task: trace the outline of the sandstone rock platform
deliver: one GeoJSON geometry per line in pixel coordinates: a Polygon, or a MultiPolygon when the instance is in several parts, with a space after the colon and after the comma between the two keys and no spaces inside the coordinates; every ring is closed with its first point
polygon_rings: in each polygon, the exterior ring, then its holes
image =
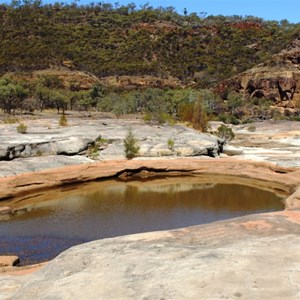
{"type": "Polygon", "coordinates": [[[186,157],[205,156],[218,157],[222,141],[215,136],[201,133],[191,128],[181,125],[150,125],[139,119],[121,120],[102,118],[97,115],[92,118],[80,118],[76,116],[70,116],[68,126],[64,127],[59,126],[56,118],[30,119],[26,121],[28,128],[27,134],[19,134],[16,129],[17,124],[0,124],[1,133],[0,138],[0,177],[42,170],[46,169],[99,161],[126,159],[124,148],[124,139],[130,127],[140,148],[139,153],[139,158],[180,157],[186,157]]]}
{"type": "MultiPolygon", "coordinates": [[[[116,176],[126,177],[135,176],[145,177],[160,173],[172,175],[182,172],[193,176],[202,175],[216,175],[237,176],[241,182],[253,181],[253,184],[283,190],[292,195],[285,200],[286,209],[281,212],[254,215],[203,225],[168,231],[146,233],[101,240],[73,247],[61,254],[34,273],[21,276],[10,276],[12,269],[0,275],[0,299],[174,299],[300,299],[300,170],[297,163],[299,125],[295,123],[278,123],[270,128],[268,123],[255,124],[256,132],[249,132],[246,126],[235,127],[236,140],[231,144],[242,152],[231,148],[232,157],[210,158],[181,157],[148,159],[122,160],[83,161],[81,165],[73,165],[78,157],[72,156],[68,166],[63,167],[65,163],[55,165],[46,169],[24,168],[0,178],[0,193],[2,213],[9,213],[15,209],[22,208],[23,200],[37,193],[41,196],[52,188],[69,184],[116,176]]],[[[26,160],[52,157],[32,157],[19,159],[26,160]]],[[[3,162],[12,166],[18,159],[3,162]]]]}
{"type": "Polygon", "coordinates": [[[286,211],[272,214],[254,215],[216,223],[177,230],[140,234],[97,241],[70,248],[37,272],[22,276],[4,276],[0,278],[0,299],[163,299],[298,299],[300,295],[299,279],[300,275],[300,211],[286,211]]]}

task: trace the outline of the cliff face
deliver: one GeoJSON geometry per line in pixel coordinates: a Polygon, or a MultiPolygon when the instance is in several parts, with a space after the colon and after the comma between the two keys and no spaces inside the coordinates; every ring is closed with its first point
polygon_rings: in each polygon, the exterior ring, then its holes
{"type": "Polygon", "coordinates": [[[265,63],[259,65],[238,75],[220,83],[217,88],[217,92],[224,95],[228,92],[233,91],[244,94],[247,98],[266,98],[274,101],[281,106],[288,107],[298,107],[300,102],[300,38],[292,43],[288,48],[273,56],[272,59],[265,63]]]}

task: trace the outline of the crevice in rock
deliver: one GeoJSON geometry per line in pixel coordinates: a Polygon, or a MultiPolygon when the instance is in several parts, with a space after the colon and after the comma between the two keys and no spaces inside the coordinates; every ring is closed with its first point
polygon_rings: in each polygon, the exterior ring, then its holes
{"type": "Polygon", "coordinates": [[[35,185],[41,185],[44,183],[42,182],[31,182],[27,184],[16,185],[16,187],[23,187],[35,185]]]}
{"type": "Polygon", "coordinates": [[[161,174],[168,174],[176,172],[183,174],[185,173],[189,173],[194,171],[194,169],[186,170],[179,169],[173,168],[175,169],[155,168],[151,168],[143,166],[143,167],[138,168],[134,169],[125,169],[118,172],[114,175],[110,177],[112,178],[116,178],[116,177],[122,180],[125,180],[131,178],[135,176],[142,178],[148,177],[152,174],[156,175],[161,174]]]}

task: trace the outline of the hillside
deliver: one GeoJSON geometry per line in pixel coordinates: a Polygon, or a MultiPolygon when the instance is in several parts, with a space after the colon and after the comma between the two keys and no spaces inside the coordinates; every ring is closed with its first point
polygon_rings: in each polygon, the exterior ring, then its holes
{"type": "Polygon", "coordinates": [[[229,17],[220,16],[203,18],[195,13],[180,15],[172,8],[153,8],[146,5],[139,9],[133,4],[121,6],[102,3],[79,6],[75,4],[53,4],[41,5],[40,1],[27,1],[23,3],[14,1],[9,5],[0,5],[0,49],[0,74],[11,72],[29,72],[44,69],[66,67],[70,69],[91,73],[99,78],[127,76],[141,77],[146,75],[173,81],[166,86],[186,85],[204,88],[211,86],[219,81],[235,75],[264,61],[280,51],[300,34],[300,24],[291,24],[286,21],[278,22],[266,21],[253,17],[242,18],[237,16],[229,17]]]}
{"type": "Polygon", "coordinates": [[[260,101],[266,99],[270,100],[279,107],[294,109],[300,109],[300,37],[291,43],[288,47],[265,62],[258,65],[229,79],[219,83],[217,90],[219,94],[224,95],[234,91],[243,95],[246,100],[257,99],[260,101]]]}

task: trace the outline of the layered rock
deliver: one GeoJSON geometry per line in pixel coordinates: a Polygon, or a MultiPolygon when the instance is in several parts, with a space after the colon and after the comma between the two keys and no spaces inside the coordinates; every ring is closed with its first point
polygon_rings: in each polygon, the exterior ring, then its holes
{"type": "Polygon", "coordinates": [[[221,150],[223,141],[215,136],[201,133],[193,129],[178,125],[174,126],[162,125],[148,125],[139,120],[112,120],[108,119],[96,120],[80,120],[75,118],[70,121],[70,127],[58,127],[55,120],[28,120],[28,130],[27,134],[21,134],[16,131],[16,125],[2,125],[2,133],[0,137],[0,176],[14,175],[22,172],[22,164],[24,168],[23,172],[32,171],[73,164],[77,164],[99,160],[125,159],[124,140],[129,128],[131,127],[140,147],[138,157],[176,157],[203,156],[218,157],[221,150]],[[49,127],[45,129],[45,123],[49,127]]]}
{"type": "Polygon", "coordinates": [[[220,83],[217,88],[218,93],[225,95],[229,91],[233,91],[243,93],[246,97],[253,98],[252,97],[269,99],[274,101],[285,107],[292,107],[299,106],[300,98],[300,39],[296,39],[287,49],[272,57],[272,59],[265,63],[259,65],[234,77],[220,83]]]}

